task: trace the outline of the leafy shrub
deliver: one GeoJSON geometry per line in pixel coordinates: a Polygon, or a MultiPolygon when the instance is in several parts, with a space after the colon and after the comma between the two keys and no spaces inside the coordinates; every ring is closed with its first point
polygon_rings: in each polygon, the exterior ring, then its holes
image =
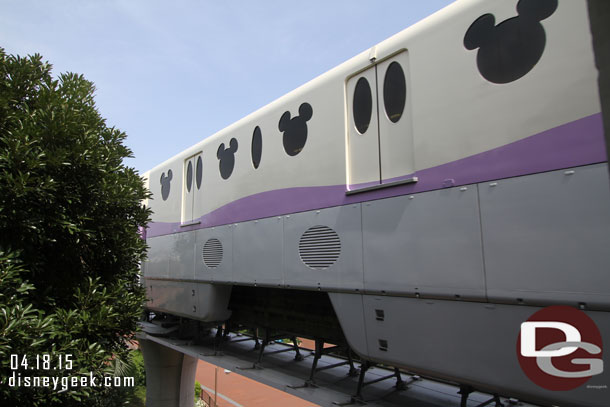
{"type": "MultiPolygon", "coordinates": [[[[0,372],[1,376],[0,405],[69,405],[110,406],[128,403],[117,388],[74,387],[62,393],[43,388],[9,387],[4,384],[12,373],[7,355],[73,355],[73,368],[70,372],[44,371],[45,375],[116,374],[118,365],[128,360],[126,341],[136,330],[145,293],[138,283],[139,264],[145,254],[146,247],[137,230],[148,222],[150,212],[140,204],[148,195],[138,172],[124,165],[122,160],[132,154],[124,144],[125,133],[108,126],[97,110],[94,100],[95,86],[81,75],[63,73],[55,80],[51,75],[51,66],[38,55],[25,58],[8,55],[0,48],[0,372]]],[[[36,372],[26,371],[22,375],[34,376],[36,372]]]]}

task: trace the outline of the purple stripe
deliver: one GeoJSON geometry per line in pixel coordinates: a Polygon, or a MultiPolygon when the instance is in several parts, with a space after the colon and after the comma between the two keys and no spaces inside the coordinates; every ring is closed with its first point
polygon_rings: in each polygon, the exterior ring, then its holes
{"type": "Polygon", "coordinates": [[[457,186],[602,162],[607,161],[601,114],[594,114],[495,149],[445,164],[419,171],[413,174],[386,181],[394,181],[416,176],[420,179],[417,183],[392,187],[346,196],[346,185],[288,188],[255,194],[229,203],[199,218],[200,224],[180,228],[180,223],[150,222],[146,236],[151,237],[274,216],[378,199],[439,189],[449,186],[457,186]]]}

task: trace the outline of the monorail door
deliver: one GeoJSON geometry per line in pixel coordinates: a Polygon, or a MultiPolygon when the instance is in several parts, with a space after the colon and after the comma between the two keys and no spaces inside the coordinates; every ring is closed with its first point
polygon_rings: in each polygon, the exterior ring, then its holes
{"type": "Polygon", "coordinates": [[[183,182],[183,186],[182,215],[181,219],[183,224],[187,224],[194,221],[196,213],[198,213],[197,208],[201,206],[202,196],[202,176],[203,169],[202,154],[200,153],[190,157],[184,161],[183,182]]]}
{"type": "Polygon", "coordinates": [[[351,190],[399,181],[414,173],[413,135],[412,130],[408,67],[408,52],[404,51],[391,58],[385,60],[349,79],[347,83],[347,97],[349,121],[348,142],[348,183],[351,190]]]}

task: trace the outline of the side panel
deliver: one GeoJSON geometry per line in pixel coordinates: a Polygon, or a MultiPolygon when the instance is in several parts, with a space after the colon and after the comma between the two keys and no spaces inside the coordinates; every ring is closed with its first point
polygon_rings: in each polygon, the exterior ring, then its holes
{"type": "Polygon", "coordinates": [[[278,217],[264,219],[241,223],[233,226],[233,244],[234,256],[233,279],[237,284],[254,284],[279,287],[284,285],[283,270],[283,217],[278,217]]]}
{"type": "Polygon", "coordinates": [[[146,242],[149,247],[147,253],[147,258],[144,263],[144,277],[168,278],[169,274],[169,265],[171,249],[171,243],[174,238],[171,234],[168,236],[163,236],[152,238],[148,238],[146,242]]]}
{"type": "Polygon", "coordinates": [[[233,225],[214,227],[206,229],[197,230],[195,233],[195,280],[220,282],[227,283],[233,281],[233,244],[232,231],[233,225]],[[204,261],[204,253],[206,257],[204,261]]]}
{"type": "Polygon", "coordinates": [[[370,292],[455,298],[485,299],[485,283],[483,267],[479,213],[476,186],[448,189],[363,203],[363,246],[365,290],[370,292]]]}
{"type": "Polygon", "coordinates": [[[370,358],[370,353],[367,346],[367,339],[364,319],[363,296],[357,294],[335,293],[329,293],[329,297],[336,314],[339,320],[342,330],[351,349],[362,358],[370,358]]]}
{"type": "Polygon", "coordinates": [[[146,284],[147,296],[148,300],[146,307],[154,311],[166,312],[186,317],[193,318],[197,318],[197,307],[198,303],[196,287],[196,283],[190,283],[171,281],[146,280],[146,284]]]}
{"type": "Polygon", "coordinates": [[[169,269],[168,277],[178,279],[187,279],[192,280],[194,277],[194,262],[195,234],[191,232],[168,235],[165,244],[169,245],[164,249],[168,250],[169,269]]]}
{"type": "Polygon", "coordinates": [[[204,321],[225,321],[230,317],[231,312],[228,308],[232,286],[228,285],[196,284],[195,283],[198,301],[197,304],[197,318],[204,321]]]}
{"type": "Polygon", "coordinates": [[[576,305],[581,301],[591,307],[610,309],[610,272],[610,197],[607,164],[596,165],[498,181],[479,185],[488,292],[491,301],[528,302],[544,303],[553,301],[576,305]]]}
{"type": "MultiPolygon", "coordinates": [[[[479,389],[494,393],[507,394],[525,400],[547,404],[551,403],[566,406],[607,406],[607,396],[606,391],[582,386],[570,391],[548,391],[534,384],[522,371],[518,362],[516,345],[521,323],[541,308],[525,306],[420,299],[383,296],[363,296],[364,316],[370,358],[384,364],[395,365],[423,374],[434,373],[434,376],[472,385],[479,389]],[[383,311],[383,320],[379,319],[379,311],[383,311]]],[[[587,315],[593,319],[600,330],[605,344],[610,336],[610,313],[589,311],[587,315]]],[[[609,383],[610,371],[606,369],[603,373],[593,378],[587,383],[594,386],[609,383]]],[[[343,325],[345,319],[341,313],[336,312],[343,325]]],[[[337,294],[344,297],[351,294],[337,294]]]]}
{"type": "MultiPolygon", "coordinates": [[[[527,74],[512,82],[500,84],[490,82],[479,72],[477,60],[483,48],[468,50],[464,45],[464,38],[470,26],[481,16],[488,13],[494,16],[497,29],[508,20],[518,17],[517,1],[486,1],[470,2],[472,7],[460,7],[460,1],[451,5],[453,13],[445,13],[422,33],[413,27],[403,32],[410,55],[410,72],[413,101],[413,127],[416,149],[416,169],[420,170],[437,166],[495,148],[600,112],[600,105],[586,0],[560,0],[554,13],[538,23],[544,28],[545,45],[539,60],[527,74]]],[[[473,168],[478,177],[484,177],[489,168],[473,168]]],[[[559,143],[551,147],[551,153],[563,152],[564,147],[559,143]]],[[[518,59],[512,59],[512,63],[518,64],[518,59]]]]}
{"type": "Polygon", "coordinates": [[[147,297],[146,307],[154,311],[165,312],[176,315],[204,321],[224,321],[230,317],[230,312],[227,307],[229,302],[232,287],[227,285],[213,285],[203,283],[170,281],[144,280],[147,297]]]}
{"type": "Polygon", "coordinates": [[[350,205],[284,216],[284,256],[285,266],[284,273],[286,286],[296,288],[335,290],[361,290],[363,287],[361,217],[360,205],[350,205]],[[299,249],[300,239],[310,227],[325,226],[334,230],[340,239],[340,254],[336,262],[326,269],[316,269],[308,267],[301,259],[299,249]]]}

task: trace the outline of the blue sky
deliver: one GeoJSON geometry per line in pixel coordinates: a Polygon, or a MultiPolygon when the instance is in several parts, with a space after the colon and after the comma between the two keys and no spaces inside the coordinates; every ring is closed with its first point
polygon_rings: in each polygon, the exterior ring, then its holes
{"type": "Polygon", "coordinates": [[[449,4],[452,0],[336,0],[310,0],[302,2],[276,1],[217,1],[101,0],[97,1],[69,0],[42,1],[28,0],[3,0],[0,6],[0,45],[7,53],[22,55],[39,53],[54,66],[54,74],[73,72],[82,74],[97,85],[96,102],[107,123],[127,133],[127,143],[136,157],[125,162],[142,173],[147,170],[350,58],[449,4]]]}

